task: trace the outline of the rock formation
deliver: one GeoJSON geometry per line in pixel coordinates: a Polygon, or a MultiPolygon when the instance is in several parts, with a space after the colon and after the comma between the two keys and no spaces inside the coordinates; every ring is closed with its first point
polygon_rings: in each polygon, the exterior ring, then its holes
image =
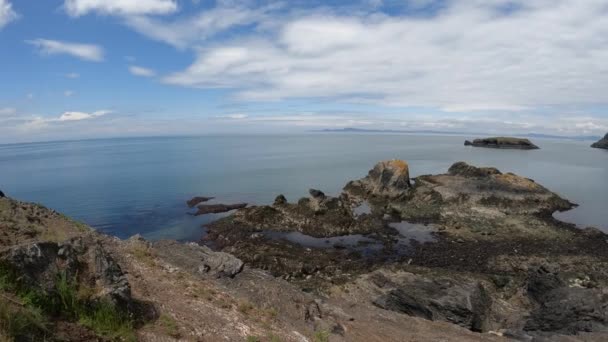
{"type": "Polygon", "coordinates": [[[214,199],[214,197],[208,197],[196,196],[186,202],[189,208],[192,208],[201,203],[206,202],[210,200],[214,199]]]}
{"type": "Polygon", "coordinates": [[[248,203],[239,203],[237,204],[221,204],[199,205],[197,206],[197,210],[194,215],[196,216],[208,214],[224,213],[232,210],[241,209],[246,207],[248,203]]]}
{"type": "Polygon", "coordinates": [[[382,161],[375,165],[365,178],[350,182],[346,186],[348,191],[383,197],[398,197],[411,187],[409,175],[409,166],[405,161],[399,160],[382,161]]]}
{"type": "Polygon", "coordinates": [[[595,143],[591,145],[591,147],[596,148],[608,149],[608,134],[606,134],[606,136],[602,139],[595,143]]]}
{"type": "Polygon", "coordinates": [[[535,145],[527,139],[522,138],[504,137],[493,137],[491,138],[476,139],[472,141],[466,140],[464,144],[465,146],[484,147],[488,148],[505,149],[517,149],[528,150],[539,149],[539,147],[535,145]]]}

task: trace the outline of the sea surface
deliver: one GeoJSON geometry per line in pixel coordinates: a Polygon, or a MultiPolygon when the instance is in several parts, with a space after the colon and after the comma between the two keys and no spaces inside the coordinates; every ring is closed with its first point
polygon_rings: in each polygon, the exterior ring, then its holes
{"type": "Polygon", "coordinates": [[[408,160],[411,175],[443,173],[455,162],[463,161],[480,166],[494,166],[505,172],[513,172],[532,179],[579,205],[577,209],[555,215],[560,219],[575,223],[581,227],[594,226],[608,232],[608,151],[589,148],[590,141],[535,139],[541,150],[529,151],[475,148],[463,146],[464,136],[385,134],[312,133],[300,135],[251,135],[115,139],[0,145],[0,189],[10,196],[21,200],[40,203],[86,223],[101,231],[123,238],[139,233],[149,239],[199,240],[205,231],[201,226],[223,215],[191,216],[185,201],[196,195],[217,197],[214,203],[247,202],[253,204],[270,204],[278,194],[284,194],[291,202],[307,194],[309,188],[321,189],[328,194],[338,194],[346,182],[364,176],[377,161],[396,158],[408,160]]]}

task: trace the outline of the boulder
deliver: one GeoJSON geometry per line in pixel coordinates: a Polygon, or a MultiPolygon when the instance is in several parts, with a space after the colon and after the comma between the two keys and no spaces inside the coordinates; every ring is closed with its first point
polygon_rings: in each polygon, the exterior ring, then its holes
{"type": "Polygon", "coordinates": [[[608,135],[607,133],[604,137],[597,142],[591,145],[591,147],[596,148],[608,149],[608,135]]]}
{"type": "Polygon", "coordinates": [[[5,196],[5,195],[0,189],[0,198],[4,198],[5,196]]]}
{"type": "Polygon", "coordinates": [[[244,264],[241,260],[228,253],[220,252],[213,252],[210,248],[194,243],[182,244],[176,241],[165,240],[152,243],[158,257],[171,264],[176,267],[183,269],[191,273],[204,277],[220,278],[225,277],[233,277],[242,271],[244,264]]]}
{"type": "Polygon", "coordinates": [[[535,145],[529,140],[524,138],[502,137],[489,137],[491,138],[476,139],[472,141],[466,140],[464,145],[466,146],[481,147],[501,149],[519,149],[526,150],[539,149],[539,147],[535,145]]]}
{"type": "Polygon", "coordinates": [[[391,160],[387,161],[383,161],[375,165],[365,178],[350,182],[345,186],[345,191],[354,194],[373,195],[392,198],[402,196],[411,186],[409,175],[409,166],[405,161],[399,160],[391,160]]]}
{"type": "Polygon", "coordinates": [[[288,203],[286,197],[284,195],[280,194],[275,199],[273,205],[277,206],[284,205],[288,203]]]}

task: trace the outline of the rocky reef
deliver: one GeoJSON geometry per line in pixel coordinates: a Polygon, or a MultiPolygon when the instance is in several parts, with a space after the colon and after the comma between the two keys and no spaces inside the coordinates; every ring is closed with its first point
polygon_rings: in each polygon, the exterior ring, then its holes
{"type": "Polygon", "coordinates": [[[466,140],[464,144],[466,146],[480,147],[502,149],[515,149],[530,150],[539,149],[539,147],[535,145],[529,140],[524,138],[502,137],[492,137],[490,138],[476,139],[472,141],[466,140]]]}
{"type": "Polygon", "coordinates": [[[596,148],[608,149],[608,134],[605,135],[603,139],[601,139],[597,142],[591,145],[591,147],[596,148]]]}
{"type": "Polygon", "coordinates": [[[552,213],[572,209],[575,205],[532,180],[489,167],[477,167],[461,162],[453,164],[445,174],[420,176],[410,180],[408,165],[404,161],[393,160],[379,163],[362,179],[349,182],[337,197],[329,196],[318,190],[310,190],[310,196],[290,204],[282,194],[270,206],[255,206],[238,210],[232,215],[209,225],[206,239],[222,250],[235,255],[251,266],[266,270],[295,284],[307,291],[330,293],[340,299],[369,304],[381,309],[435,321],[445,321],[476,332],[489,332],[524,340],[542,339],[548,336],[558,339],[562,335],[578,336],[592,332],[598,335],[608,330],[608,300],[601,297],[608,287],[608,273],[604,267],[608,263],[607,235],[594,229],[582,230],[554,219],[552,213]],[[412,228],[427,229],[434,239],[404,242],[412,228]],[[327,240],[326,248],[307,245],[312,238],[327,240]],[[333,244],[338,238],[348,242],[354,237],[360,240],[357,244],[333,244]],[[362,205],[367,207],[363,214],[358,210],[362,205]]]}

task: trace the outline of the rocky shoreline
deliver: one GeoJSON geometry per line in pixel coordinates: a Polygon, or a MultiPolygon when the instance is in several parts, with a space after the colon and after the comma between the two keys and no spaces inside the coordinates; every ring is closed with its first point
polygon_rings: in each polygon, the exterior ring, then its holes
{"type": "MultiPolygon", "coordinates": [[[[608,337],[608,235],[594,228],[581,229],[553,218],[552,213],[572,209],[576,205],[529,179],[489,167],[477,167],[461,162],[453,164],[445,174],[410,177],[408,163],[398,160],[379,162],[365,177],[347,183],[340,194],[333,196],[312,188],[309,196],[292,203],[280,194],[271,205],[234,207],[231,215],[209,224],[202,244],[167,241],[149,242],[137,236],[125,241],[96,233],[89,228],[41,206],[0,198],[0,264],[27,276],[18,281],[21,286],[51,295],[63,293],[56,279],[59,273],[67,276],[81,295],[78,304],[89,309],[67,315],[63,310],[48,312],[50,320],[28,337],[71,340],[112,340],[106,331],[83,323],[88,314],[102,303],[110,303],[117,313],[126,313],[130,336],[143,341],[179,339],[213,341],[403,341],[407,340],[480,341],[605,341],[608,337]]],[[[13,287],[0,287],[2,304],[16,311],[30,308],[13,287]]],[[[186,204],[205,208],[208,197],[197,197],[186,204]]]]}
{"type": "Polygon", "coordinates": [[[597,142],[591,145],[591,147],[595,148],[608,149],[608,132],[605,136],[597,142]]]}

